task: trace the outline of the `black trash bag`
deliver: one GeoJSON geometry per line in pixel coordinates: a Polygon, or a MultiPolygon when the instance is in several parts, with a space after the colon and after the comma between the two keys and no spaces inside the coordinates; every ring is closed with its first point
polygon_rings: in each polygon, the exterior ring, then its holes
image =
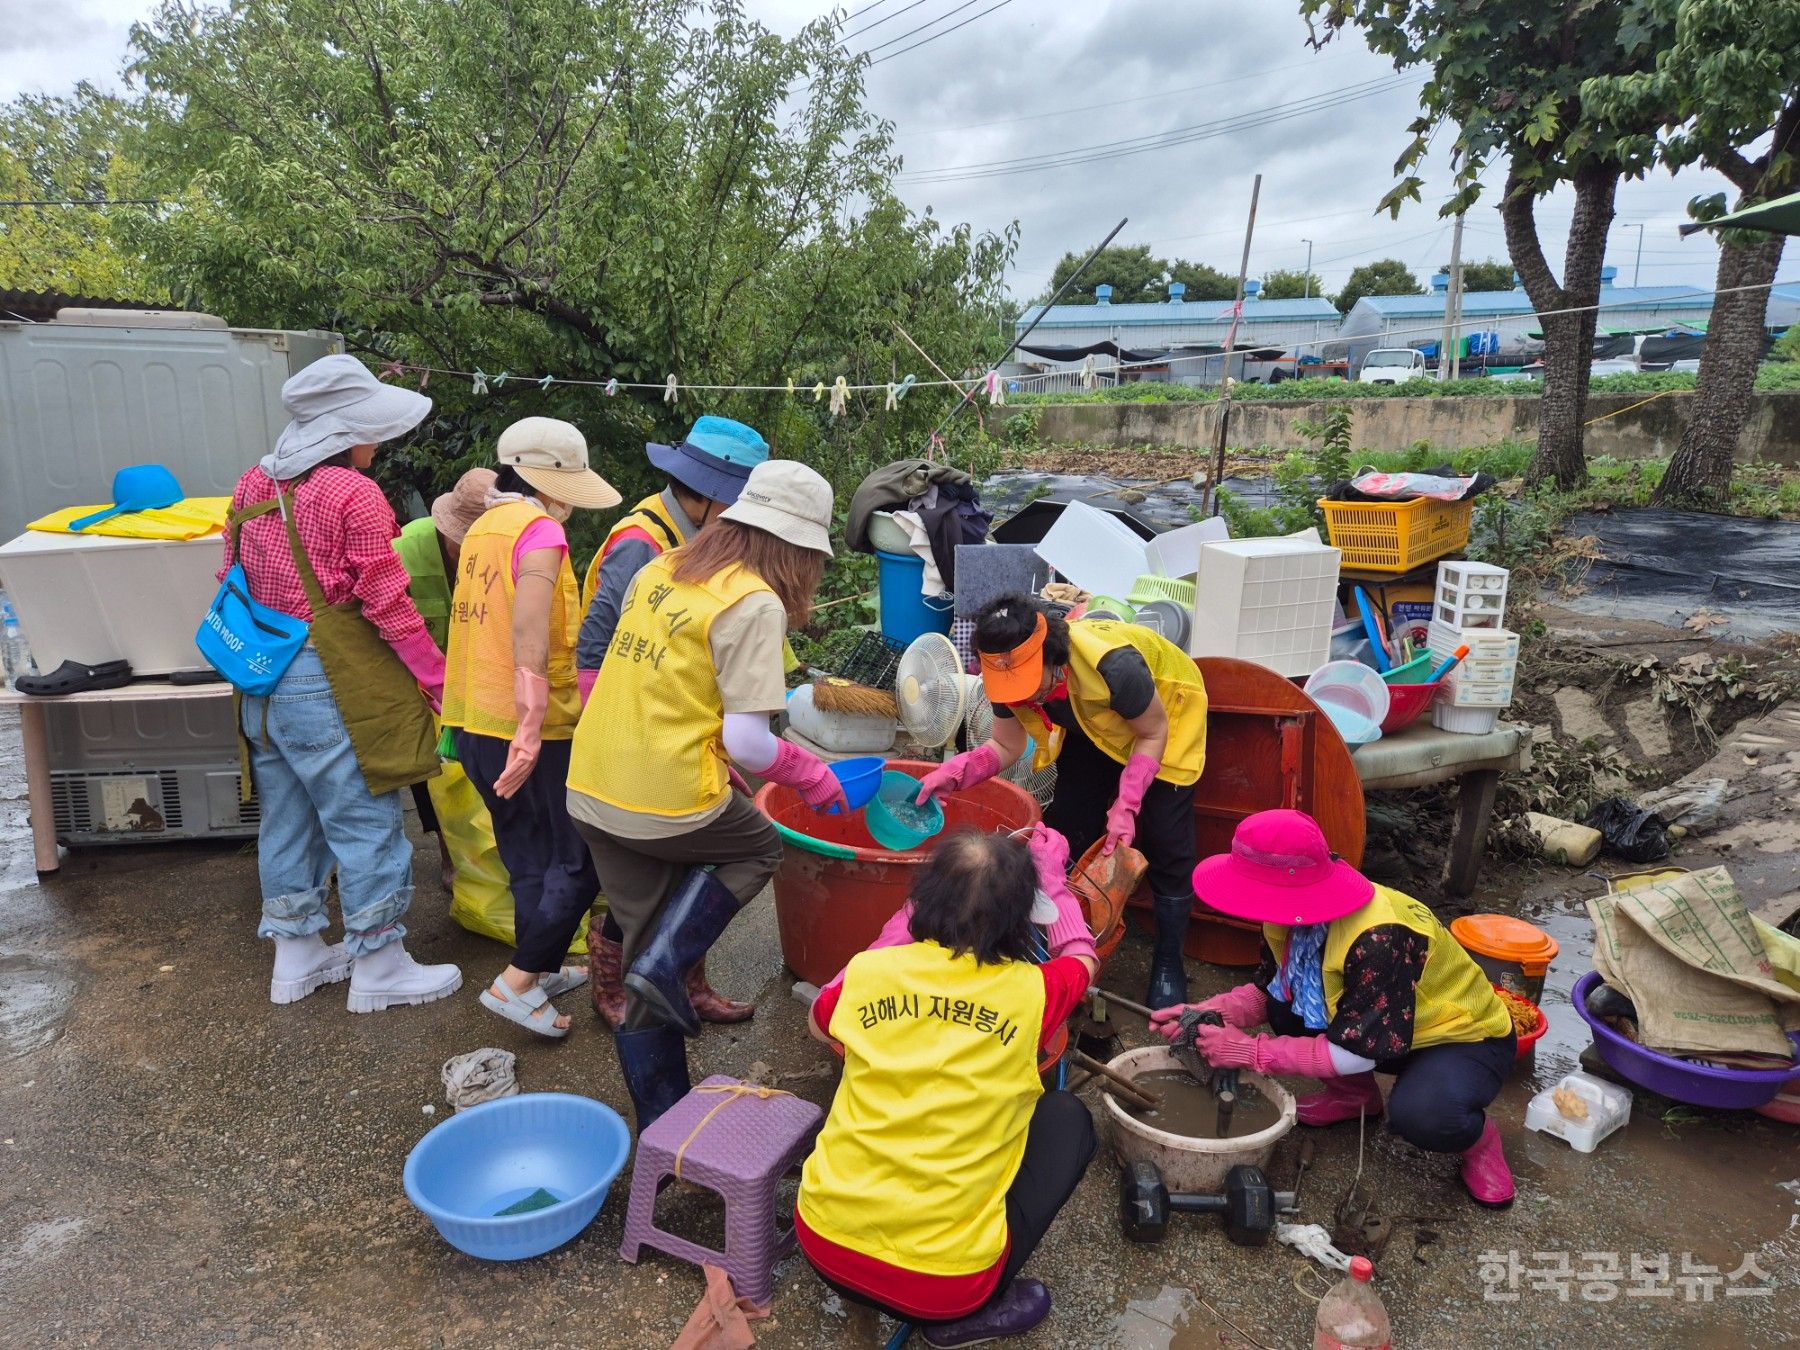
{"type": "Polygon", "coordinates": [[[1655,811],[1643,809],[1623,798],[1614,796],[1600,801],[1585,823],[1602,834],[1606,852],[1625,861],[1647,863],[1662,861],[1669,856],[1668,840],[1661,820],[1655,811]]]}

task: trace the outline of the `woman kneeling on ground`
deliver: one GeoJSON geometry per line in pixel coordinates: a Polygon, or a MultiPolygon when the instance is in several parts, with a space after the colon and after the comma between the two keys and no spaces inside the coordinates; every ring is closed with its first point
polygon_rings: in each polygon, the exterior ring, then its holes
{"type": "MultiPolygon", "coordinates": [[[[1201,861],[1193,878],[1200,899],[1224,913],[1264,923],[1263,960],[1254,981],[1192,1006],[1220,1014],[1226,1025],[1198,1027],[1195,1044],[1211,1065],[1320,1078],[1323,1091],[1299,1098],[1298,1120],[1317,1127],[1384,1113],[1375,1071],[1396,1076],[1385,1107],[1390,1131],[1425,1151],[1462,1155],[1461,1181],[1476,1202],[1497,1209],[1512,1204],[1514,1188],[1495,1122],[1484,1113],[1503,1087],[1515,1059],[1516,1040],[1509,1015],[1482,971],[1422,902],[1369,881],[1331,852],[1316,821],[1298,811],[1276,810],[1250,815],[1236,829],[1231,852],[1201,861]],[[1274,1034],[1250,1036],[1243,1030],[1266,1021],[1274,1034]]],[[[1181,1005],[1159,1010],[1153,1025],[1172,1041],[1177,1034],[1181,1005]]]]}
{"type": "Polygon", "coordinates": [[[733,790],[732,765],[793,788],[815,810],[845,803],[842,788],[822,760],[772,734],[769,718],[785,706],[784,640],[787,628],[804,626],[830,550],[833,489],[816,471],[794,461],[770,460],[753,467],[737,501],[689,542],[646,562],[633,580],[607,654],[576,728],[567,783],[567,809],[589,850],[621,933],[627,1007],[615,1043],[640,1132],[690,1090],[684,1037],[700,1030],[687,979],[739,910],[763,891],[781,859],[780,836],[743,790],[733,790]]]}
{"type": "Polygon", "coordinates": [[[842,1048],[845,1069],[828,1119],[804,1168],[795,1218],[800,1247],[826,1283],[854,1300],[922,1326],[925,1341],[935,1347],[962,1346],[1029,1331],[1049,1314],[1051,1299],[1042,1282],[1018,1275],[1082,1177],[1096,1149],[1092,1117],[1072,1093],[1042,1091],[1038,1054],[1078,1005],[1098,967],[1091,933],[1067,884],[1068,844],[1057,832],[1039,824],[1027,844],[1003,835],[968,832],[947,836],[915,880],[911,898],[874,943],[819,993],[808,1023],[815,1037],[842,1048]],[[1048,923],[1050,960],[1033,965],[1034,920],[1048,923]]]}

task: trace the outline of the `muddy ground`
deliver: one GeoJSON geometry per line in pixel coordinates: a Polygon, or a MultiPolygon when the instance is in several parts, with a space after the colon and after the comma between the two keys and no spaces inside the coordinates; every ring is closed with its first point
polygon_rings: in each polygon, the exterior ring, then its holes
{"type": "MultiPolygon", "coordinates": [[[[438,1068],[448,1056],[490,1044],[515,1050],[525,1089],[579,1091],[627,1108],[607,1033],[575,999],[576,1031],[565,1043],[533,1041],[483,1012],[474,994],[505,960],[501,947],[452,926],[429,847],[419,849],[410,945],[426,958],[461,962],[471,983],[450,1001],[370,1016],[347,1015],[341,985],[285,1009],[266,1002],[268,948],[256,940],[257,870],[249,848],[196,845],[81,850],[41,885],[32,870],[14,720],[0,721],[0,1316],[11,1343],[666,1346],[701,1292],[697,1270],[667,1257],[620,1263],[624,1178],[594,1224],[564,1250],[514,1265],[488,1265],[452,1251],[405,1199],[399,1177],[408,1150],[445,1110],[438,1068]]],[[[1600,883],[1564,869],[1490,859],[1476,904],[1532,917],[1563,942],[1545,996],[1552,1030],[1495,1107],[1520,1187],[1518,1204],[1499,1215],[1474,1208],[1456,1185],[1454,1160],[1424,1155],[1375,1132],[1362,1165],[1396,1231],[1378,1270],[1398,1345],[1439,1347],[1530,1345],[1770,1346],[1792,1342],[1800,1317],[1800,1131],[1750,1114],[1706,1115],[1637,1093],[1631,1124],[1590,1156],[1521,1128],[1530,1095],[1574,1068],[1590,1037],[1567,1003],[1569,986],[1589,967],[1590,926],[1580,904],[1600,883]],[[1558,1282],[1557,1265],[1630,1264],[1633,1254],[1670,1260],[1669,1280],[1558,1282]],[[1505,1302],[1508,1255],[1530,1272],[1505,1302]]],[[[1291,1251],[1232,1247],[1213,1220],[1179,1219],[1163,1246],[1130,1247],[1118,1236],[1115,1168],[1103,1152],[1029,1268],[1052,1286],[1056,1311],[1024,1347],[1306,1346],[1325,1275],[1291,1251]]],[[[715,984],[760,1004],[747,1028],[709,1028],[693,1048],[694,1072],[752,1073],[826,1104],[835,1078],[828,1052],[805,1035],[766,896],[730,929],[711,965],[715,984]]],[[[1755,742],[1728,737],[1715,754],[1739,756],[1742,787],[1715,833],[1682,842],[1681,865],[1727,861],[1752,900],[1770,906],[1800,888],[1792,754],[1746,755],[1755,742]]],[[[772,1317],[756,1330],[767,1346],[881,1346],[892,1327],[830,1295],[798,1259],[781,1267],[772,1317]]],[[[1305,1219],[1326,1223],[1357,1168],[1356,1128],[1322,1130],[1301,1201],[1305,1219]]],[[[1109,987],[1141,996],[1148,945],[1130,938],[1104,976],[1109,987]]],[[[1430,852],[1389,848],[1389,856],[1429,896],[1430,852]]],[[[1640,756],[1625,718],[1603,708],[1604,735],[1640,756]]],[[[1291,1179],[1297,1138],[1287,1138],[1270,1168],[1279,1185],[1291,1179]]],[[[1195,966],[1197,993],[1225,987],[1232,972],[1195,966]]],[[[717,1220],[689,1203],[685,1216],[703,1231],[717,1220]]],[[[1126,1044],[1146,1040],[1127,1020],[1126,1044]]]]}

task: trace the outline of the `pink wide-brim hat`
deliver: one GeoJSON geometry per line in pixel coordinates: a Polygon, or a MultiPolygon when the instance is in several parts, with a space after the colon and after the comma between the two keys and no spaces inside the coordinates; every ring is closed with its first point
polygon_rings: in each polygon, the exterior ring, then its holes
{"type": "Polygon", "coordinates": [[[1317,822],[1305,813],[1292,810],[1268,810],[1246,817],[1235,830],[1231,851],[1202,860],[1192,876],[1196,893],[1206,905],[1235,918],[1292,927],[1328,922],[1361,909],[1373,897],[1374,887],[1359,871],[1333,854],[1317,822]]]}

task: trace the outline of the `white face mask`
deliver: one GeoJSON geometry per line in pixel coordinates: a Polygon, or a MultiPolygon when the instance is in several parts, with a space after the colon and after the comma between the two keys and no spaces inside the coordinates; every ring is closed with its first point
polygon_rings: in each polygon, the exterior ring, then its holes
{"type": "Polygon", "coordinates": [[[541,502],[549,516],[559,524],[565,524],[572,516],[574,507],[569,504],[553,500],[541,502]]]}

